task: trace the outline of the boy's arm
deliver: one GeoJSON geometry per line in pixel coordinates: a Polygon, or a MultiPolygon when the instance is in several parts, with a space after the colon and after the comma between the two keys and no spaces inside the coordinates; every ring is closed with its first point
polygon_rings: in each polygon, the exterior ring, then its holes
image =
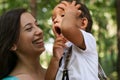
{"type": "Polygon", "coordinates": [[[59,61],[58,61],[53,57],[52,56],[50,63],[46,72],[45,79],[46,80],[55,80],[56,75],[59,67],[59,61]]]}
{"type": "Polygon", "coordinates": [[[76,5],[75,1],[74,0],[71,4],[67,5],[65,1],[61,2],[67,6],[63,7],[63,8],[65,11],[65,15],[62,22],[61,27],[61,31],[62,33],[66,38],[77,46],[81,48],[81,49],[85,49],[87,47],[85,45],[83,36],[81,31],[79,30],[81,29],[85,29],[86,25],[86,20],[87,22],[86,18],[84,21],[84,18],[80,19],[80,17],[79,17],[81,13],[80,10],[77,9],[81,6],[80,5],[76,5]]]}

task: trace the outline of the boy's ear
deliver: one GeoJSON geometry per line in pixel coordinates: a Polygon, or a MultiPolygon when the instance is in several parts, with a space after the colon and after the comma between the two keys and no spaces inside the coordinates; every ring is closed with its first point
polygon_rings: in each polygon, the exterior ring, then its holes
{"type": "Polygon", "coordinates": [[[17,48],[16,44],[13,44],[13,45],[10,50],[15,51],[17,50],[17,48]]]}
{"type": "Polygon", "coordinates": [[[83,19],[82,17],[82,23],[81,26],[82,24],[81,28],[85,30],[88,24],[88,19],[84,17],[83,19]]]}

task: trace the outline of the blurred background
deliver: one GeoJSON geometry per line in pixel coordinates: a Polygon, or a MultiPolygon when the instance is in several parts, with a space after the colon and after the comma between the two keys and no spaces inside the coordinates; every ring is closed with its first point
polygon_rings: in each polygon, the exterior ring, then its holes
{"type": "MultiPolygon", "coordinates": [[[[79,0],[83,3],[88,7],[92,16],[93,20],[93,27],[92,32],[96,39],[97,43],[97,48],[99,55],[99,61],[108,77],[108,80],[120,80],[120,0],[79,0]]],[[[0,0],[0,15],[7,11],[11,9],[23,7],[28,9],[28,10],[32,12],[32,13],[36,18],[37,19],[41,29],[43,29],[44,33],[44,37],[46,50],[42,55],[40,59],[40,63],[44,66],[43,67],[47,68],[48,65],[52,54],[52,48],[54,40],[54,35],[51,29],[51,27],[52,23],[51,18],[52,11],[54,7],[59,1],[60,0],[0,0]]]]}

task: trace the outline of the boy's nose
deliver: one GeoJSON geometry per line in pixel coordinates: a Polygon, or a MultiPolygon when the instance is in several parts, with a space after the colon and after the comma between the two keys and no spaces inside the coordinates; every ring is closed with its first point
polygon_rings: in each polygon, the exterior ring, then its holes
{"type": "Polygon", "coordinates": [[[57,18],[53,21],[55,25],[55,23],[59,23],[60,22],[59,18],[57,18]]]}

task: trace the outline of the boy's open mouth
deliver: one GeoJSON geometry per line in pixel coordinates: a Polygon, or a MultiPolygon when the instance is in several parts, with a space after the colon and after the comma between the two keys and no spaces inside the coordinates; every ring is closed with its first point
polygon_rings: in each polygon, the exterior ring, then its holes
{"type": "Polygon", "coordinates": [[[61,33],[61,31],[59,27],[55,27],[56,32],[60,35],[61,33]]]}

